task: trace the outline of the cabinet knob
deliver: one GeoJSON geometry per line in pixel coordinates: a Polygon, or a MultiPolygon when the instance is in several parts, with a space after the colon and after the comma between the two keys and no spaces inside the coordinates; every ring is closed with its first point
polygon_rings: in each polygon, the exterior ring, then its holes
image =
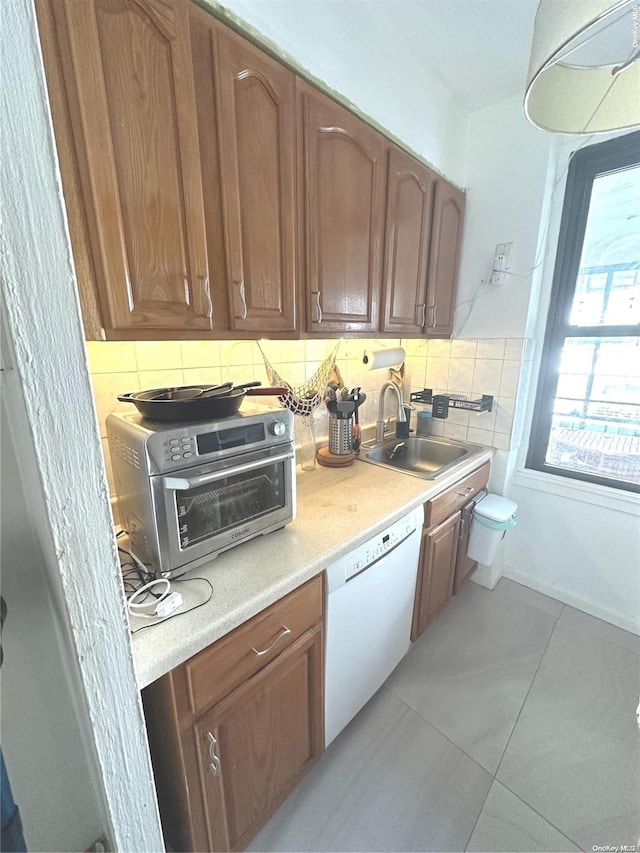
{"type": "Polygon", "coordinates": [[[220,759],[216,752],[217,745],[217,741],[211,732],[207,732],[207,738],[209,742],[209,753],[210,761],[209,768],[213,776],[218,776],[221,765],[220,759]]]}

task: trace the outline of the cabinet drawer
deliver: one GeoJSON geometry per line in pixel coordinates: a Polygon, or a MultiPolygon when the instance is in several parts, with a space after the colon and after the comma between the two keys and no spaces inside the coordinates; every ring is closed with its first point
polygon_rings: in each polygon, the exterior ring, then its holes
{"type": "Polygon", "coordinates": [[[191,709],[196,715],[207,709],[260,669],[312,626],[321,621],[323,609],[322,577],[318,576],[263,611],[208,648],[198,654],[184,665],[191,709]]]}
{"type": "Polygon", "coordinates": [[[490,469],[490,463],[487,463],[438,495],[424,504],[424,524],[426,528],[430,528],[438,524],[463,507],[468,500],[487,485],[490,469]]]}

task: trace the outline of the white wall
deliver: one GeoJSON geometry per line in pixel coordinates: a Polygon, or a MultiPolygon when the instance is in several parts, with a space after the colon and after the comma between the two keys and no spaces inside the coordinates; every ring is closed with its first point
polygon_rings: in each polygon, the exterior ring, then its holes
{"type": "Polygon", "coordinates": [[[640,509],[636,501],[609,506],[606,496],[594,491],[555,494],[543,474],[536,483],[535,475],[516,475],[510,497],[518,503],[519,525],[510,531],[506,540],[505,567],[506,576],[627,630],[640,634],[640,509]]]}
{"type": "MultiPolygon", "coordinates": [[[[140,697],[137,692],[124,598],[108,499],[108,491],[86,358],[78,297],[32,0],[4,0],[0,36],[0,123],[2,138],[0,216],[3,223],[0,274],[3,283],[2,300],[10,358],[7,384],[13,387],[10,409],[11,418],[21,409],[25,415],[13,435],[36,532],[50,589],[60,590],[57,614],[68,639],[66,671],[76,671],[78,683],[71,700],[77,712],[86,716],[90,755],[77,740],[69,761],[95,761],[102,787],[106,827],[115,850],[163,850],[163,845],[140,697]]],[[[23,770],[25,783],[36,789],[36,775],[50,787],[63,785],[59,764],[43,748],[39,762],[23,770]]],[[[33,679],[45,685],[51,676],[45,658],[33,661],[33,679]]],[[[28,740],[44,743],[53,734],[48,726],[27,733],[28,740]]],[[[14,755],[30,756],[30,744],[13,744],[14,755]]],[[[92,781],[85,774],[79,781],[90,788],[92,781]]]]}
{"type": "Polygon", "coordinates": [[[246,29],[254,28],[293,59],[295,64],[332,89],[349,99],[359,110],[379,123],[455,183],[464,187],[466,162],[467,114],[449,91],[390,27],[387,19],[377,12],[377,0],[369,0],[365,3],[325,0],[321,3],[307,3],[293,0],[200,0],[227,13],[246,29]]]}
{"type": "Polygon", "coordinates": [[[531,293],[541,272],[528,273],[539,258],[537,254],[542,215],[551,176],[549,166],[551,144],[548,136],[531,125],[524,116],[521,96],[516,96],[471,114],[469,118],[469,141],[466,188],[467,196],[454,336],[468,338],[513,338],[529,336],[532,330],[528,322],[531,293]],[[497,243],[514,242],[510,272],[521,273],[522,277],[507,276],[506,283],[499,287],[480,284],[488,276],[497,243]]]}
{"type": "Polygon", "coordinates": [[[514,419],[521,426],[514,430],[512,449],[495,454],[490,489],[513,498],[519,504],[519,525],[508,533],[503,548],[491,570],[482,568],[475,579],[492,587],[501,574],[629,630],[639,631],[640,575],[640,529],[638,500],[614,490],[587,486],[562,478],[529,472],[524,467],[553,273],[569,152],[599,139],[552,136],[531,127],[523,116],[521,98],[514,97],[470,115],[466,219],[461,262],[458,309],[454,336],[466,338],[529,337],[528,355],[536,358],[523,361],[514,419]],[[480,279],[487,277],[496,243],[514,241],[511,271],[523,274],[537,264],[537,270],[520,278],[509,277],[501,288],[482,287],[478,292],[480,279]],[[466,301],[479,294],[470,312],[466,301]]]}
{"type": "MultiPolygon", "coordinates": [[[[541,254],[546,256],[540,283],[540,292],[532,294],[530,313],[535,322],[535,337],[537,349],[530,391],[526,396],[525,439],[520,449],[517,468],[509,494],[519,505],[520,524],[510,532],[506,540],[504,563],[506,576],[630,631],[640,633],[640,496],[620,490],[586,484],[566,478],[526,470],[525,465],[529,432],[533,415],[537,378],[551,290],[566,178],[570,153],[580,147],[610,138],[613,134],[606,137],[552,137],[552,159],[554,171],[554,187],[546,223],[546,245],[541,254]]],[[[526,195],[521,203],[528,204],[526,195]]]]}
{"type": "Polygon", "coordinates": [[[85,744],[81,717],[86,715],[77,685],[67,667],[69,650],[61,630],[59,606],[50,588],[43,557],[32,523],[32,514],[26,500],[7,414],[6,396],[2,393],[1,490],[1,539],[2,593],[8,605],[8,614],[3,633],[4,661],[1,678],[2,746],[15,799],[20,809],[28,849],[42,851],[84,850],[105,831],[107,824],[101,787],[96,781],[95,764],[85,744]]]}

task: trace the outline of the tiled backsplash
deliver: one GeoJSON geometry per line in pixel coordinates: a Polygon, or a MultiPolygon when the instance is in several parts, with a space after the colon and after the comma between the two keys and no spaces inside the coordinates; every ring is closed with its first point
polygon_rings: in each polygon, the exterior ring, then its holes
{"type": "MultiPolygon", "coordinates": [[[[507,450],[519,445],[520,431],[516,407],[519,385],[529,373],[531,354],[522,339],[431,341],[366,340],[346,339],[339,342],[337,364],[345,384],[361,387],[368,395],[360,416],[364,424],[376,420],[379,389],[387,377],[386,370],[368,371],[361,361],[365,350],[404,345],[407,351],[405,370],[405,395],[425,387],[475,398],[484,393],[495,396],[494,411],[478,414],[451,409],[447,421],[434,421],[434,433],[507,450]]],[[[113,482],[105,426],[106,415],[118,406],[116,395],[129,391],[191,383],[216,383],[230,379],[237,383],[259,380],[269,385],[259,346],[253,341],[166,342],[87,342],[87,350],[110,486],[113,493],[113,482]]],[[[301,385],[336,346],[336,340],[261,341],[265,353],[278,372],[293,386],[301,385]]],[[[314,414],[316,438],[326,442],[328,427],[326,409],[321,405],[314,414]]],[[[393,402],[389,395],[387,416],[394,413],[393,402]]]]}
{"type": "Polygon", "coordinates": [[[522,416],[525,406],[525,395],[519,392],[525,377],[529,377],[532,356],[532,342],[521,339],[482,339],[447,341],[438,340],[422,341],[406,341],[407,359],[405,377],[405,386],[413,392],[424,387],[432,389],[434,393],[448,393],[464,395],[469,399],[477,399],[483,394],[493,395],[494,399],[493,411],[479,414],[450,408],[447,420],[433,420],[433,432],[449,437],[492,446],[500,450],[508,450],[519,446],[522,435],[522,416]]]}

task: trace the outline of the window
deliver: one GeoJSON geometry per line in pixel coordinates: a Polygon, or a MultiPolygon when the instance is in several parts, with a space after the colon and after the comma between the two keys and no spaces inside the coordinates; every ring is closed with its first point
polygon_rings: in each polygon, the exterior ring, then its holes
{"type": "Polygon", "coordinates": [[[551,298],[527,466],[544,472],[640,492],[640,131],[582,149],[573,156],[568,173],[551,298]]]}

